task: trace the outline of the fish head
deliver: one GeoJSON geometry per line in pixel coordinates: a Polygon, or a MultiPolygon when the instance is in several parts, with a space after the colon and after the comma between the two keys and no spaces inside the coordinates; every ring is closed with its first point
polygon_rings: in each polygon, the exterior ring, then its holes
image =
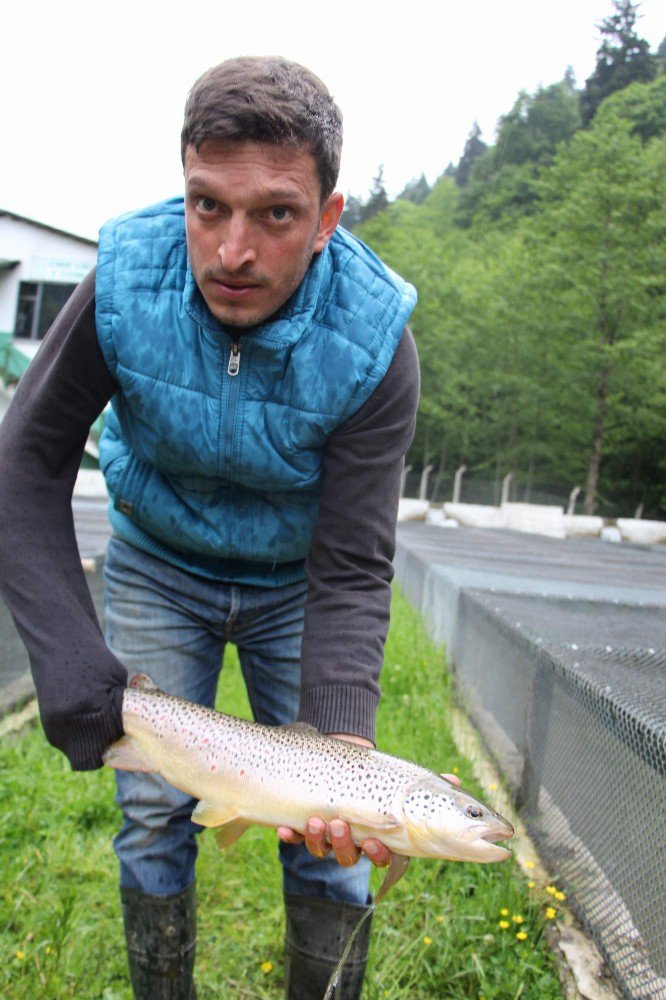
{"type": "Polygon", "coordinates": [[[405,825],[415,846],[425,856],[464,861],[489,862],[504,860],[511,855],[509,851],[495,841],[509,839],[514,833],[513,825],[486,805],[438,775],[434,774],[419,782],[408,791],[402,803],[405,825]]]}

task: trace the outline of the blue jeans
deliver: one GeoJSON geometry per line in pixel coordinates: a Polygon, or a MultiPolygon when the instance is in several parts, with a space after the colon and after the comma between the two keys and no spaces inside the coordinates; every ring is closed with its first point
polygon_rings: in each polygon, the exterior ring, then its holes
{"type": "MultiPolygon", "coordinates": [[[[195,577],[112,537],[105,560],[105,624],[107,644],[132,674],[146,672],[162,690],[213,708],[226,641],[236,644],[252,711],[257,722],[273,725],[288,723],[297,718],[300,684],[300,651],[306,586],[305,581],[273,589],[226,583],[195,577]]],[[[120,885],[150,894],[169,895],[181,891],[193,881],[197,850],[196,835],[203,829],[189,819],[196,801],[153,774],[117,771],[117,800],[125,820],[113,844],[120,863],[120,885]]],[[[280,844],[284,891],[363,904],[367,903],[370,864],[364,856],[354,868],[341,867],[334,858],[316,859],[303,846],[280,844]]]]}

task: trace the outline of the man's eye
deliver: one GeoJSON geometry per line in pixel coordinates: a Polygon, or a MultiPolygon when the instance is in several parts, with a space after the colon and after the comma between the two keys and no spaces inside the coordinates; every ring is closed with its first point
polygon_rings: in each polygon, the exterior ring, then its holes
{"type": "Polygon", "coordinates": [[[274,206],[270,211],[270,217],[272,221],[283,222],[290,218],[291,212],[289,208],[285,206],[274,206]]]}
{"type": "Polygon", "coordinates": [[[206,213],[210,213],[214,211],[216,207],[216,202],[212,199],[204,196],[197,199],[197,206],[201,211],[206,213]]]}

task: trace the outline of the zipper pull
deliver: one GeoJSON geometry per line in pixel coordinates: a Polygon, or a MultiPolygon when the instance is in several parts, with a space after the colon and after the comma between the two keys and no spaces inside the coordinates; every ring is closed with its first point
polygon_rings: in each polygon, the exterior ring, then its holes
{"type": "Polygon", "coordinates": [[[228,375],[232,377],[238,375],[240,366],[240,344],[234,341],[231,346],[231,350],[228,363],[227,370],[228,375]]]}

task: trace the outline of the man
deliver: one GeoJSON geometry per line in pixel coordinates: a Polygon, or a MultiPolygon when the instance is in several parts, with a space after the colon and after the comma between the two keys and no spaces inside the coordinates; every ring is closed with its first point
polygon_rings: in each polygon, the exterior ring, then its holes
{"type": "MultiPolygon", "coordinates": [[[[255,718],[273,725],[301,719],[330,734],[372,746],[383,645],[388,623],[396,515],[403,457],[413,434],[419,370],[407,321],[415,303],[415,291],[349,234],[337,228],[344,201],[335,191],[341,147],[341,116],[324,85],[308,69],[278,58],[242,58],[211,69],[194,86],[187,101],[182,137],[186,195],[110,222],[101,231],[97,270],[72,295],[22,382],[0,432],[3,592],[28,647],[46,735],[79,770],[100,767],[103,750],[122,734],[121,706],[128,672],[145,671],[165,690],[212,706],[225,642],[236,643],[255,718]],[[71,515],[71,492],[90,424],[110,399],[99,461],[108,485],[113,533],[105,564],[105,644],[99,631],[78,557],[71,515]]],[[[193,997],[195,824],[190,821],[193,802],[154,775],[117,774],[123,826],[115,841],[131,976],[137,998],[193,997]]],[[[368,904],[368,858],[385,865],[390,854],[377,840],[354,846],[346,823],[311,818],[305,838],[280,828],[287,919],[286,996],[320,997],[350,929],[368,904]]],[[[364,935],[346,967],[342,996],[359,996],[369,943],[364,935]]]]}

